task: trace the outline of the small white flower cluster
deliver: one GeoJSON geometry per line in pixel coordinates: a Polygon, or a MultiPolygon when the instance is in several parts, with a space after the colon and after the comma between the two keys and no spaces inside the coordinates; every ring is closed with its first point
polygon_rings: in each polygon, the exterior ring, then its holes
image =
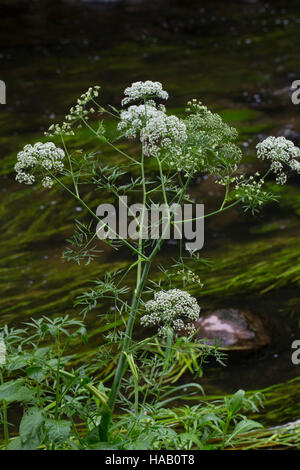
{"type": "Polygon", "coordinates": [[[146,100],[155,98],[167,100],[168,98],[168,92],[164,91],[160,82],[153,82],[148,80],[144,82],[141,81],[133,83],[130,87],[127,87],[124,91],[125,98],[121,101],[123,106],[135,101],[146,100]]]}
{"type": "Polygon", "coordinates": [[[270,170],[274,173],[276,174],[276,183],[280,185],[284,185],[287,181],[287,176],[284,170],[282,163],[278,161],[273,161],[270,166],[270,170]]]}
{"type": "Polygon", "coordinates": [[[276,183],[281,185],[285,184],[287,180],[287,176],[285,172],[284,164],[292,170],[300,174],[300,163],[298,159],[300,158],[300,149],[296,147],[292,141],[288,140],[284,137],[278,137],[270,136],[256,146],[257,150],[257,155],[259,159],[271,161],[270,170],[276,174],[276,183]]]}
{"type": "Polygon", "coordinates": [[[0,366],[5,365],[6,361],[6,354],[7,352],[5,343],[3,339],[1,337],[0,340],[0,366]]]}
{"type": "Polygon", "coordinates": [[[152,156],[160,155],[162,150],[166,150],[170,152],[174,152],[180,155],[181,145],[187,140],[186,127],[184,122],[174,115],[168,116],[162,113],[149,120],[141,132],[141,139],[144,149],[145,155],[152,156]]]}
{"type": "Polygon", "coordinates": [[[236,171],[238,162],[240,161],[242,155],[240,149],[233,142],[238,138],[237,130],[231,127],[222,120],[221,116],[211,111],[199,101],[195,99],[188,102],[186,110],[189,114],[185,120],[188,138],[188,143],[185,154],[183,156],[183,167],[187,168],[187,173],[191,173],[198,170],[214,175],[218,174],[220,178],[228,175],[228,169],[232,172],[236,171]]]}
{"type": "Polygon", "coordinates": [[[60,125],[61,124],[52,124],[49,128],[44,134],[49,137],[54,137],[52,136],[58,135],[73,136],[75,135],[74,131],[73,131],[70,123],[64,122],[60,125]]]}
{"type": "Polygon", "coordinates": [[[182,280],[191,283],[199,284],[201,288],[202,286],[203,288],[203,284],[201,281],[199,276],[190,269],[184,270],[186,269],[182,269],[177,271],[178,272],[176,273],[180,275],[182,280]]]}
{"type": "MultiPolygon", "coordinates": [[[[235,188],[236,192],[237,191],[242,189],[246,191],[244,192],[249,195],[250,201],[251,199],[251,194],[259,194],[261,190],[264,180],[260,180],[256,181],[254,177],[254,176],[251,175],[247,180],[244,175],[241,175],[235,178],[236,183],[235,188]]],[[[255,176],[259,176],[259,175],[258,171],[255,175],[255,176]]]]}
{"type": "Polygon", "coordinates": [[[99,93],[100,86],[91,87],[77,99],[77,102],[75,106],[71,108],[68,115],[66,115],[65,120],[67,122],[63,122],[62,125],[58,124],[53,124],[49,127],[48,132],[44,133],[48,136],[59,135],[74,135],[74,131],[72,129],[72,124],[79,120],[83,119],[88,120],[90,113],[95,113],[95,111],[92,107],[88,110],[86,109],[86,105],[95,98],[98,97],[99,93]]]}
{"type": "Polygon", "coordinates": [[[144,101],[144,103],[139,105],[133,105],[120,113],[120,122],[117,129],[124,132],[125,137],[130,138],[136,138],[140,133],[140,140],[143,146],[144,155],[151,157],[160,156],[163,152],[169,165],[180,171],[195,171],[195,164],[198,158],[191,152],[189,147],[184,148],[187,140],[187,130],[184,121],[173,115],[170,116],[166,115],[166,108],[162,105],[157,106],[153,98],[168,99],[168,93],[163,90],[161,83],[157,82],[148,81],[133,83],[130,87],[125,89],[124,93],[126,97],[122,100],[122,106],[134,101],[144,101]]]}
{"type": "Polygon", "coordinates": [[[255,176],[251,176],[247,179],[243,174],[235,178],[235,196],[241,200],[245,204],[244,208],[247,210],[249,209],[255,212],[265,203],[272,201],[277,199],[271,194],[263,190],[264,180],[263,178],[259,178],[260,174],[257,172],[255,176]],[[254,177],[258,177],[257,179],[254,177]]]}
{"type": "Polygon", "coordinates": [[[130,106],[127,110],[121,111],[120,118],[121,119],[117,127],[119,131],[125,131],[125,137],[130,138],[136,138],[138,134],[146,124],[148,120],[158,116],[165,113],[165,107],[161,105],[157,109],[154,102],[149,101],[145,104],[139,105],[134,105],[130,106]]]}
{"type": "Polygon", "coordinates": [[[213,149],[218,145],[223,144],[226,142],[232,142],[236,140],[238,136],[237,130],[223,121],[220,115],[211,111],[200,101],[194,99],[187,103],[186,111],[191,113],[188,119],[190,129],[196,131],[196,138],[203,141],[203,142],[208,148],[213,149]]]}
{"type": "Polygon", "coordinates": [[[154,294],[154,299],[146,302],[145,307],[147,312],[148,313],[141,318],[141,324],[144,326],[158,326],[158,334],[161,336],[165,336],[169,327],[176,331],[184,330],[191,334],[196,331],[193,322],[199,318],[200,308],[195,298],[186,292],[178,289],[172,289],[168,291],[161,291],[154,294]]]}
{"type": "Polygon", "coordinates": [[[51,189],[54,183],[52,179],[49,177],[47,176],[43,178],[42,183],[43,187],[47,189],[51,189]]]}
{"type": "MultiPolygon", "coordinates": [[[[178,145],[170,148],[171,151],[168,156],[168,163],[170,166],[178,171],[184,172],[185,176],[188,176],[195,173],[198,169],[199,163],[202,159],[201,150],[200,148],[196,150],[192,147],[188,145],[178,145]]],[[[184,144],[186,139],[184,139],[183,142],[184,144]]]]}
{"type": "MultiPolygon", "coordinates": [[[[33,146],[29,144],[24,147],[24,149],[17,154],[17,162],[14,167],[16,172],[16,180],[21,183],[29,184],[33,184],[36,178],[33,173],[41,172],[42,174],[46,171],[50,171],[55,173],[63,170],[64,166],[62,161],[65,156],[64,151],[60,148],[56,147],[54,143],[50,142],[45,143],[37,142],[33,146]]],[[[46,188],[51,188],[53,184],[53,179],[46,175],[42,180],[42,185],[46,188]]]]}

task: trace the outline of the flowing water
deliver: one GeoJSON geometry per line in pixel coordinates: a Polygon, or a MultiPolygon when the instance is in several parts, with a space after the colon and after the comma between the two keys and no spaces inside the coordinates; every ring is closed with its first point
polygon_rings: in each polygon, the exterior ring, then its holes
{"type": "MultiPolygon", "coordinates": [[[[103,275],[109,268],[128,264],[126,250],[117,255],[108,248],[92,265],[78,267],[62,261],[61,256],[67,238],[71,235],[73,217],[86,220],[81,208],[56,189],[42,193],[15,183],[12,169],[16,153],[25,144],[40,140],[43,132],[53,122],[59,122],[77,97],[91,85],[100,84],[103,103],[119,106],[122,89],[133,81],[150,79],[161,81],[170,94],[169,107],[180,112],[188,99],[197,97],[240,130],[240,143],[246,154],[246,168],[255,169],[254,148],[258,140],[268,135],[285,135],[299,144],[299,108],[291,103],[291,82],[300,77],[299,62],[299,34],[300,12],[299,2],[259,1],[146,1],[61,1],[27,2],[1,1],[0,59],[2,79],[7,85],[7,104],[0,107],[1,180],[0,287],[1,323],[17,324],[33,316],[74,313],[72,306],[75,297],[94,279],[103,275]]],[[[276,190],[281,198],[280,204],[269,207],[254,218],[236,209],[208,222],[205,229],[205,246],[200,255],[214,260],[213,267],[199,270],[205,288],[195,292],[203,311],[219,307],[247,308],[262,318],[271,336],[270,346],[247,356],[237,354],[230,359],[226,368],[210,364],[201,382],[208,394],[230,393],[239,388],[254,390],[274,385],[262,418],[266,423],[277,424],[299,418],[300,387],[297,381],[291,385],[287,381],[300,375],[300,367],[291,363],[291,341],[300,337],[298,328],[300,267],[299,259],[300,207],[299,179],[293,177],[285,188],[276,190]]],[[[209,182],[199,177],[190,188],[191,195],[211,209],[216,207],[222,195],[209,182]]],[[[92,354],[100,340],[105,305],[89,314],[87,320],[91,338],[86,355],[92,354]]],[[[87,192],[86,199],[94,208],[106,198],[106,194],[87,192]]],[[[93,148],[93,141],[82,131],[73,146],[93,148]]],[[[176,253],[170,243],[158,260],[163,263],[176,253]]],[[[116,159],[112,152],[103,151],[103,160],[116,159]]]]}

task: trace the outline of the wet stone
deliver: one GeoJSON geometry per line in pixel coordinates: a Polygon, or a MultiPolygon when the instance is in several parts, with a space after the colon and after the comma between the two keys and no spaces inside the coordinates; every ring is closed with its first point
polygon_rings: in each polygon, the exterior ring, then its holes
{"type": "Polygon", "coordinates": [[[265,328],[260,318],[249,311],[242,311],[237,309],[229,308],[209,312],[200,318],[194,323],[197,330],[195,337],[198,339],[207,339],[209,344],[214,345],[216,340],[221,347],[231,350],[254,350],[264,346],[270,343],[270,337],[265,328]]]}

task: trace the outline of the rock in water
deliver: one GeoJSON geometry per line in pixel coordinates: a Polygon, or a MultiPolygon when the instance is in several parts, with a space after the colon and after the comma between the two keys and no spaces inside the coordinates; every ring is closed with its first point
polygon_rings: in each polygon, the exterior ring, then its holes
{"type": "Polygon", "coordinates": [[[230,350],[254,350],[266,345],[270,342],[270,337],[265,330],[264,326],[260,318],[248,311],[241,311],[237,309],[230,308],[228,309],[221,309],[210,312],[200,318],[194,323],[197,330],[196,339],[207,339],[209,344],[215,344],[216,339],[221,347],[230,350]]]}

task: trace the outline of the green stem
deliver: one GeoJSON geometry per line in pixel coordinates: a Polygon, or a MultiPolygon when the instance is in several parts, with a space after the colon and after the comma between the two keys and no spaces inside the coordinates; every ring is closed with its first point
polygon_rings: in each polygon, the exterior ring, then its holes
{"type": "Polygon", "coordinates": [[[65,150],[65,154],[66,152],[69,163],[70,171],[74,187],[76,195],[79,199],[80,196],[79,195],[78,187],[76,183],[73,171],[72,163],[71,158],[66,145],[62,134],[61,133],[61,139],[65,150]]]}
{"type": "Polygon", "coordinates": [[[99,436],[101,441],[107,442],[108,438],[108,429],[111,419],[115,404],[116,398],[120,388],[121,381],[125,372],[127,365],[126,355],[124,353],[128,351],[131,341],[133,328],[135,321],[137,309],[140,299],[141,294],[148,276],[151,263],[151,260],[148,259],[145,263],[141,279],[133,297],[125,334],[125,338],[122,351],[119,360],[113,382],[107,404],[109,409],[104,411],[102,415],[101,422],[99,426],[99,436]]]}
{"type": "Polygon", "coordinates": [[[231,419],[231,413],[228,413],[225,424],[223,430],[223,431],[222,448],[221,446],[222,450],[224,450],[226,443],[226,438],[229,426],[231,419]]]}
{"type": "MultiPolygon", "coordinates": [[[[147,279],[152,261],[160,249],[164,241],[164,236],[169,227],[167,223],[161,236],[149,257],[146,259],[142,275],[140,281],[137,275],[137,286],[133,297],[128,321],[126,326],[125,339],[123,345],[123,349],[120,356],[111,389],[108,401],[107,403],[108,407],[103,413],[99,427],[99,437],[102,442],[108,442],[108,430],[115,404],[116,399],[120,388],[121,381],[127,367],[127,361],[125,352],[128,351],[131,341],[133,328],[135,321],[137,309],[144,286],[147,279]]],[[[178,203],[181,203],[192,176],[190,176],[179,194],[178,203]]]]}
{"type": "Polygon", "coordinates": [[[177,223],[190,222],[207,218],[217,214],[225,211],[231,208],[240,203],[240,200],[238,200],[225,207],[219,209],[215,211],[200,217],[197,217],[189,219],[185,219],[177,221],[175,222],[177,223]]]}
{"type": "Polygon", "coordinates": [[[60,348],[59,337],[57,336],[56,342],[58,353],[57,363],[56,374],[56,398],[55,415],[55,419],[58,420],[59,414],[59,407],[61,399],[60,388],[60,369],[61,353],[60,348]]]}
{"type": "MultiPolygon", "coordinates": [[[[7,413],[7,404],[5,400],[4,399],[2,403],[3,415],[3,420],[4,436],[6,447],[7,447],[9,440],[8,424],[7,413]]],[[[4,383],[2,371],[0,371],[0,380],[2,386],[4,383]]]]}
{"type": "MultiPolygon", "coordinates": [[[[62,187],[84,207],[98,222],[102,222],[102,221],[87,205],[83,200],[74,193],[60,180],[56,177],[53,173],[49,172],[52,178],[56,180],[62,187]]],[[[129,243],[123,238],[119,237],[119,236],[110,226],[109,228],[107,224],[103,224],[103,226],[110,229],[113,235],[115,235],[120,241],[134,252],[139,255],[143,258],[145,259],[147,258],[143,255],[133,246],[129,243]]]]}
{"type": "MultiPolygon", "coordinates": [[[[144,222],[145,212],[146,200],[147,196],[145,179],[144,160],[144,152],[142,149],[141,164],[141,172],[142,180],[143,196],[142,207],[141,221],[139,225],[139,233],[138,250],[142,255],[143,253],[143,232],[144,222]]],[[[141,279],[142,265],[142,259],[139,255],[138,261],[137,272],[137,282],[136,289],[137,289],[141,279]]]]}
{"type": "Polygon", "coordinates": [[[226,185],[226,189],[224,199],[220,207],[220,209],[221,211],[224,207],[227,201],[229,190],[229,185],[228,182],[226,185]]]}
{"type": "Polygon", "coordinates": [[[103,136],[98,134],[93,128],[92,125],[91,127],[83,117],[82,120],[88,129],[99,139],[103,142],[104,142],[114,149],[116,151],[137,165],[140,165],[140,162],[135,159],[126,153],[122,151],[122,150],[115,146],[103,136]]]}
{"type": "Polygon", "coordinates": [[[83,450],[85,445],[83,440],[83,438],[82,440],[79,434],[75,423],[72,417],[70,417],[72,428],[74,433],[77,438],[78,441],[81,446],[81,447],[83,450]]]}

